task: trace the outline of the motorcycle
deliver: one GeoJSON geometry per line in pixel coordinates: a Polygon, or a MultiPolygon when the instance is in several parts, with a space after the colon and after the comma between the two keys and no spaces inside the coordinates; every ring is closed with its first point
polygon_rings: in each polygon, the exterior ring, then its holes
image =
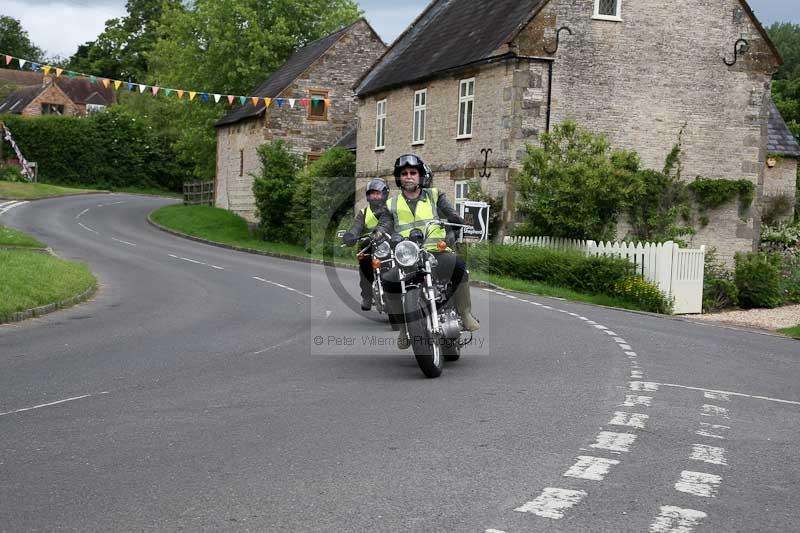
{"type": "MultiPolygon", "coordinates": [[[[384,233],[378,232],[364,235],[359,239],[362,243],[365,246],[357,252],[357,259],[360,261],[367,257],[372,257],[373,279],[372,287],[373,301],[373,306],[379,314],[388,314],[386,306],[386,296],[382,278],[382,273],[394,267],[394,259],[388,235],[384,233]]],[[[393,329],[398,330],[400,325],[392,324],[393,329]]],[[[348,245],[342,245],[343,248],[348,245]]]]}
{"type": "MultiPolygon", "coordinates": [[[[455,307],[450,280],[437,280],[433,274],[437,258],[423,246],[429,235],[429,228],[433,225],[447,227],[462,228],[467,226],[437,221],[426,222],[424,233],[421,229],[413,229],[407,239],[398,234],[393,236],[390,241],[395,266],[384,273],[384,281],[400,284],[404,320],[417,363],[426,377],[435,378],[440,376],[445,361],[455,361],[460,359],[461,349],[472,342],[472,332],[467,339],[462,339],[462,333],[466,332],[462,320],[455,307]]],[[[437,243],[438,251],[445,252],[448,247],[445,241],[437,243]]]]}

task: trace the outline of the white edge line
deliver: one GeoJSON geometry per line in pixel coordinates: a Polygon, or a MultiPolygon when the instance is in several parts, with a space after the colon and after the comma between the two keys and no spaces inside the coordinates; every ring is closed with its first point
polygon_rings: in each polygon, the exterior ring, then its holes
{"type": "Polygon", "coordinates": [[[800,405],[800,402],[796,401],[785,400],[762,396],[748,395],[748,394],[725,391],[708,389],[681,385],[664,383],[659,383],[658,385],[706,392],[711,392],[730,395],[734,396],[750,398],[789,404],[794,405],[800,405]]]}
{"type": "Polygon", "coordinates": [[[110,394],[108,390],[100,393],[80,396],[57,401],[44,404],[37,405],[32,407],[24,408],[7,412],[0,413],[0,416],[4,416],[33,410],[56,405],[87,398],[95,396],[110,394]]]}

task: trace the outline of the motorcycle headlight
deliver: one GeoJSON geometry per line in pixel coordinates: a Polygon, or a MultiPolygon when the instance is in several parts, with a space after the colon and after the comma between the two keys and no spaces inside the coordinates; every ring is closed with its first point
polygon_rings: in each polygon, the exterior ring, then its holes
{"type": "Polygon", "coordinates": [[[376,258],[381,259],[385,259],[390,255],[391,251],[391,247],[388,242],[384,241],[375,247],[373,254],[376,258]]]}
{"type": "Polygon", "coordinates": [[[416,264],[419,256],[420,248],[414,242],[408,241],[404,241],[395,247],[395,258],[400,266],[406,267],[410,267],[416,264]]]}

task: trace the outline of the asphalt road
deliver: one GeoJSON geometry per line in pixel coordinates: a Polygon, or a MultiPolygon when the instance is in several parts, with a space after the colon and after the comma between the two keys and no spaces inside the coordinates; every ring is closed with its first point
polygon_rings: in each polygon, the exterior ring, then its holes
{"type": "Polygon", "coordinates": [[[410,353],[397,351],[389,325],[357,310],[357,302],[335,285],[356,293],[356,273],[234,252],[177,238],[148,226],[145,215],[169,201],[129,195],[102,195],[30,202],[5,212],[0,221],[35,235],[63,257],[88,262],[100,280],[99,294],[87,304],[19,324],[0,326],[0,531],[665,531],[797,531],[800,476],[797,454],[800,423],[800,343],[776,337],[529,296],[473,288],[473,301],[484,328],[459,362],[448,364],[441,379],[425,380],[410,353]]]}

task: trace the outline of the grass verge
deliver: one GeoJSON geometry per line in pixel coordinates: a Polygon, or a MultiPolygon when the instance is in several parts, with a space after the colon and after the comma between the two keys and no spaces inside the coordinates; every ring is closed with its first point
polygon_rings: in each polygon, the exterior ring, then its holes
{"type": "Polygon", "coordinates": [[[0,247],[10,247],[33,248],[42,249],[46,248],[46,245],[26,234],[12,228],[0,224],[0,247]]]}
{"type": "Polygon", "coordinates": [[[34,200],[46,198],[80,194],[91,192],[104,192],[92,189],[86,189],[70,188],[41,183],[16,182],[0,181],[0,198],[5,198],[15,200],[34,200]]]}
{"type": "MultiPolygon", "coordinates": [[[[218,243],[270,253],[288,255],[303,258],[323,260],[322,254],[309,253],[302,246],[282,243],[265,242],[252,235],[246,221],[238,215],[222,209],[203,206],[170,205],[156,210],[149,215],[154,222],[171,230],[195,237],[218,243]]],[[[356,265],[357,260],[337,257],[334,262],[338,263],[356,265]]]]}
{"type": "Polygon", "coordinates": [[[96,286],[96,279],[85,264],[71,262],[34,251],[0,250],[0,319],[5,320],[14,313],[54,303],[61,302],[85,292],[96,286]]]}
{"type": "Polygon", "coordinates": [[[545,284],[478,272],[471,272],[469,277],[473,280],[487,282],[508,290],[542,296],[560,298],[566,300],[639,311],[643,311],[643,309],[630,302],[621,299],[603,295],[590,295],[563,288],[545,284]]]}
{"type": "Polygon", "coordinates": [[[800,340],[800,323],[796,326],[791,328],[780,329],[779,332],[789,336],[796,339],[800,340]]]}

